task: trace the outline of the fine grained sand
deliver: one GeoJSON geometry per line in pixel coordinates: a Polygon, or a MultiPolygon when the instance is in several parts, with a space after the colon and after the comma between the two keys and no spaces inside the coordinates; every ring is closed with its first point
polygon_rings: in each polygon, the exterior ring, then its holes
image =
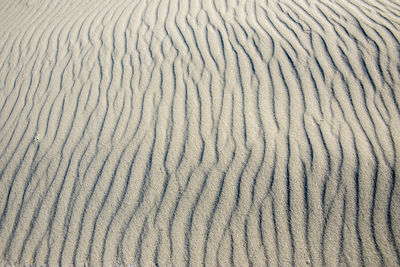
{"type": "Polygon", "coordinates": [[[0,266],[24,264],[58,266],[82,265],[193,266],[293,266],[400,266],[400,6],[396,0],[201,0],[104,0],[7,0],[0,3],[0,266]]]}

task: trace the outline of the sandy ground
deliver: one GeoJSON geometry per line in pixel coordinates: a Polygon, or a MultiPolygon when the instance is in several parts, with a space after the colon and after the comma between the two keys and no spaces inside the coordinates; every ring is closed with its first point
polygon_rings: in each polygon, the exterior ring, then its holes
{"type": "Polygon", "coordinates": [[[95,266],[129,265],[140,266],[400,266],[400,3],[395,0],[167,0],[104,0],[20,0],[10,1],[0,0],[0,265],[95,266]]]}

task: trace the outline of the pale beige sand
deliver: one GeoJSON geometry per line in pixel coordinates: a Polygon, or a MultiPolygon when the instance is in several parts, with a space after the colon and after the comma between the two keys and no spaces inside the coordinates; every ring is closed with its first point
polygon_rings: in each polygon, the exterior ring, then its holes
{"type": "Polygon", "coordinates": [[[400,266],[400,3],[395,0],[150,0],[91,0],[1,0],[0,5],[0,265],[65,266],[76,265],[189,266],[400,266]]]}

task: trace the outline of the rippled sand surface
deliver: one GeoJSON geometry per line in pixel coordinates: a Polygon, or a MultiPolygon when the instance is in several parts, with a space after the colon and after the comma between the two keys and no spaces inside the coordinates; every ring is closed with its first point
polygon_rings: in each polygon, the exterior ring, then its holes
{"type": "Polygon", "coordinates": [[[95,266],[400,266],[400,3],[395,0],[159,0],[80,0],[0,0],[0,265],[95,266]]]}

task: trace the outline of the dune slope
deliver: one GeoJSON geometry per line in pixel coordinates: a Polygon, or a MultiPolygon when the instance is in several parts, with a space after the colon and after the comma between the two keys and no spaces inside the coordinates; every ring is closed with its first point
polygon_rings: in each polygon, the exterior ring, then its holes
{"type": "Polygon", "coordinates": [[[105,1],[83,0],[18,0],[0,2],[0,265],[27,264],[57,266],[83,265],[198,266],[279,266],[400,266],[400,5],[394,0],[231,0],[105,1]]]}

